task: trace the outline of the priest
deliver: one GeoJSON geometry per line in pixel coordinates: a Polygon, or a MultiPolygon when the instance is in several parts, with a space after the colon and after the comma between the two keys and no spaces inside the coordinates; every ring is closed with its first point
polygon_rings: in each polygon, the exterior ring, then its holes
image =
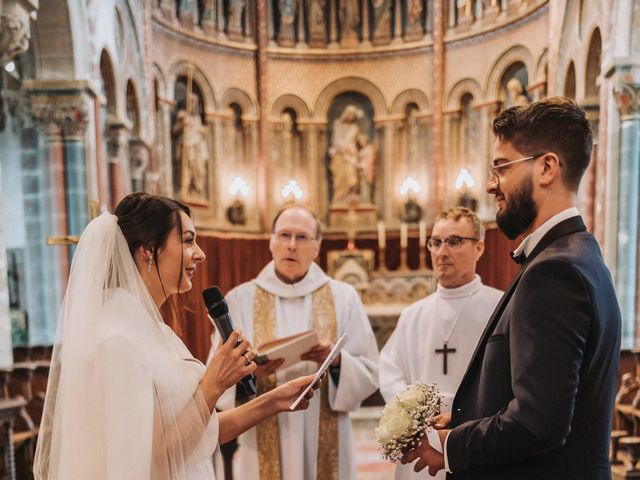
{"type": "MultiPolygon", "coordinates": [[[[281,338],[309,330],[316,330],[321,343],[302,355],[303,362],[283,369],[277,358],[259,366],[255,373],[259,394],[300,375],[313,373],[326,358],[337,339],[345,332],[348,338],[339,355],[332,362],[327,379],[306,412],[278,416],[263,422],[240,437],[234,478],[262,480],[355,480],[354,449],[349,412],[359,407],[361,402],[378,388],[378,349],[370,324],[358,295],[352,286],[329,278],[314,261],[319,253],[322,233],[319,221],[311,210],[298,206],[289,206],[278,213],[273,222],[269,246],[273,259],[254,280],[234,288],[227,296],[230,311],[237,330],[241,330],[254,346],[275,338],[281,338]]],[[[225,393],[218,407],[222,409],[233,407],[236,392],[232,389],[225,393]]],[[[220,340],[215,337],[212,343],[215,349],[220,340]]]]}
{"type": "MultiPolygon", "coordinates": [[[[438,279],[437,292],[413,304],[402,312],[395,330],[382,350],[380,357],[380,391],[387,402],[405,387],[419,382],[436,383],[444,398],[443,412],[450,411],[453,398],[477,343],[494,309],[502,295],[501,291],[484,285],[476,273],[476,265],[484,250],[484,228],[475,213],[465,207],[456,207],[438,214],[427,246],[430,252],[434,271],[438,279]]],[[[432,478],[426,472],[414,473],[412,464],[402,466],[399,462],[396,467],[396,478],[401,480],[432,478]]],[[[445,480],[444,471],[440,471],[435,478],[445,480]]]]}

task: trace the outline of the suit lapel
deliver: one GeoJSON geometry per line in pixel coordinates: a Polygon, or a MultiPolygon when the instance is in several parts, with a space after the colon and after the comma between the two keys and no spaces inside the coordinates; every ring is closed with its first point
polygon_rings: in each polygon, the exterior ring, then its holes
{"type": "Polygon", "coordinates": [[[551,228],[539,242],[531,253],[526,259],[521,268],[498,303],[487,324],[472,356],[457,392],[462,391],[469,378],[479,367],[478,362],[482,359],[484,350],[488,339],[492,334],[494,330],[517,286],[526,268],[536,256],[557,239],[563,236],[581,231],[585,231],[586,228],[580,216],[576,216],[563,221],[551,228]]]}

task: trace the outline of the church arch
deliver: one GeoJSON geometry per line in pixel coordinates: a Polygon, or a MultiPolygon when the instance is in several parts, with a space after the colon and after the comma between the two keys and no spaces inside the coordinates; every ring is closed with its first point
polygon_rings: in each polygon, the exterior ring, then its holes
{"type": "Polygon", "coordinates": [[[255,103],[247,93],[237,88],[230,88],[225,91],[221,97],[220,104],[221,108],[229,108],[233,103],[239,106],[243,115],[249,115],[256,116],[256,108],[255,103]]]}
{"type": "Polygon", "coordinates": [[[280,117],[283,112],[287,109],[291,109],[294,110],[298,118],[310,118],[311,114],[307,105],[303,99],[296,95],[290,94],[286,94],[277,98],[273,103],[271,109],[271,115],[274,117],[280,117]]]}
{"type": "Polygon", "coordinates": [[[157,86],[156,89],[156,95],[161,98],[165,99],[173,96],[169,94],[167,88],[167,81],[166,77],[164,73],[158,64],[154,63],[151,68],[152,72],[152,77],[157,86]]]}
{"type": "Polygon", "coordinates": [[[542,53],[537,59],[536,64],[535,71],[533,72],[532,81],[537,84],[540,83],[547,82],[548,56],[548,50],[549,49],[545,48],[542,53]]]}
{"type": "Polygon", "coordinates": [[[404,114],[407,105],[412,103],[416,105],[420,113],[423,114],[430,111],[430,103],[425,93],[417,89],[408,89],[397,95],[392,104],[391,113],[394,114],[404,114]]]}
{"type": "Polygon", "coordinates": [[[347,77],[336,80],[325,87],[317,98],[314,110],[314,117],[319,118],[326,119],[329,111],[329,109],[336,97],[345,92],[357,92],[367,97],[373,106],[374,116],[386,115],[387,111],[386,102],[384,96],[378,87],[369,80],[359,77],[347,77]]]}
{"type": "Polygon", "coordinates": [[[140,121],[140,108],[138,92],[134,79],[127,79],[126,90],[126,94],[125,98],[126,102],[126,115],[128,119],[132,124],[132,132],[135,137],[140,137],[141,122],[140,121]]]}
{"type": "Polygon", "coordinates": [[[214,90],[205,73],[197,66],[192,63],[186,61],[182,61],[175,64],[170,68],[166,88],[167,98],[174,100],[175,88],[177,80],[181,77],[187,77],[192,74],[193,83],[197,84],[203,97],[205,113],[216,111],[218,106],[214,90]]]}
{"type": "Polygon", "coordinates": [[[584,96],[586,100],[598,101],[599,95],[599,87],[597,84],[601,69],[601,58],[602,42],[599,28],[596,27],[592,33],[586,57],[585,74],[585,92],[584,96]]]}
{"type": "Polygon", "coordinates": [[[571,59],[567,68],[565,78],[563,91],[563,95],[574,100],[575,100],[576,96],[576,72],[574,63],[571,59]]]}
{"type": "Polygon", "coordinates": [[[528,49],[521,45],[516,45],[503,53],[497,60],[492,67],[485,85],[485,98],[487,102],[500,99],[500,92],[503,86],[502,81],[507,70],[515,63],[522,63],[528,72],[533,72],[533,57],[528,49]]]}
{"type": "Polygon", "coordinates": [[[460,108],[461,98],[466,94],[471,94],[475,102],[482,100],[482,87],[475,79],[465,78],[456,83],[450,90],[446,96],[445,105],[445,109],[449,111],[457,110],[460,108]]]}
{"type": "Polygon", "coordinates": [[[105,106],[107,114],[115,116],[117,113],[117,97],[116,78],[113,66],[113,62],[110,53],[105,47],[101,52],[99,65],[102,84],[102,89],[106,104],[105,106]]]}

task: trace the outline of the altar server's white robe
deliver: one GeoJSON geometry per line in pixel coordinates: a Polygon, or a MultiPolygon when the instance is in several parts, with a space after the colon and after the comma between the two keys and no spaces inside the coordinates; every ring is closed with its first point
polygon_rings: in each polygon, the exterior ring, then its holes
{"type": "MultiPolygon", "coordinates": [[[[428,383],[436,383],[444,398],[443,412],[450,411],[453,398],[481,335],[502,294],[499,290],[483,285],[478,275],[469,283],[457,288],[445,288],[439,285],[435,293],[411,305],[402,312],[395,330],[380,353],[380,391],[387,402],[405,387],[419,382],[428,383]],[[443,374],[443,354],[434,351],[442,348],[445,338],[449,333],[448,348],[456,348],[455,353],[448,353],[448,374],[443,374]]],[[[417,474],[413,470],[413,464],[405,465],[398,463],[396,467],[396,480],[409,480],[431,478],[426,469],[417,474]]],[[[435,478],[439,480],[444,480],[445,474],[442,469],[435,478]]]]}

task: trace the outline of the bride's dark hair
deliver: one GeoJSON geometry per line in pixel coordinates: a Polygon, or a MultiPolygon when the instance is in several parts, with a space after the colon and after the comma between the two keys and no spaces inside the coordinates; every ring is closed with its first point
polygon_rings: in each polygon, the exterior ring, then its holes
{"type": "MultiPolygon", "coordinates": [[[[118,219],[118,224],[128,244],[132,257],[140,246],[147,249],[151,250],[157,273],[166,299],[168,300],[164,286],[163,280],[158,269],[158,253],[165,245],[172,230],[177,227],[180,238],[182,237],[182,222],[180,216],[181,211],[191,217],[191,212],[188,206],[176,200],[166,197],[141,192],[137,192],[128,195],[121,200],[116,207],[114,213],[118,219]]],[[[173,305],[172,318],[173,326],[177,328],[175,304],[173,305]]],[[[180,293],[182,274],[178,279],[178,293],[180,293]]],[[[183,267],[181,258],[181,272],[183,267]]]]}

